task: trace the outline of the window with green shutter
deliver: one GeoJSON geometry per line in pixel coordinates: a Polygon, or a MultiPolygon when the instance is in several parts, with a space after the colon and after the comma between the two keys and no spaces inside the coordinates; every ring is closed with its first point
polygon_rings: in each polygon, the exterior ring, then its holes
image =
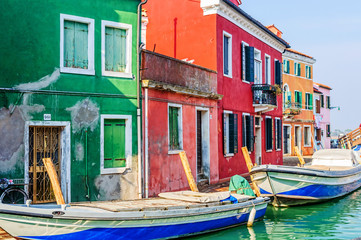
{"type": "Polygon", "coordinates": [[[248,115],[244,114],[246,115],[243,115],[242,124],[242,146],[246,146],[249,152],[250,150],[250,152],[254,151],[254,116],[248,115]]]}
{"type": "Polygon", "coordinates": [[[306,71],[305,70],[306,74],[306,78],[311,79],[311,67],[306,65],[305,69],[306,71]]]}
{"type": "Polygon", "coordinates": [[[169,149],[172,150],[179,150],[181,149],[180,140],[180,108],[178,107],[169,106],[168,118],[169,128],[169,149]]]}
{"type": "Polygon", "coordinates": [[[115,72],[126,72],[127,60],[127,30],[123,29],[116,28],[110,27],[105,27],[105,70],[115,72]]]}
{"type": "Polygon", "coordinates": [[[268,118],[268,117],[264,120],[266,120],[265,124],[266,126],[266,139],[265,137],[266,145],[266,150],[268,151],[273,150],[273,123],[272,118],[268,118]]]}
{"type": "Polygon", "coordinates": [[[301,76],[301,64],[296,62],[294,64],[294,71],[296,72],[294,72],[296,76],[301,76]]]}
{"type": "Polygon", "coordinates": [[[126,167],[125,140],[126,142],[125,135],[125,128],[126,126],[125,119],[104,119],[104,168],[115,168],[126,167]]]}
{"type": "Polygon", "coordinates": [[[321,107],[324,108],[324,95],[320,95],[321,107]]]}
{"type": "Polygon", "coordinates": [[[329,110],[331,108],[330,97],[331,96],[326,96],[326,106],[329,110]]]}
{"type": "Polygon", "coordinates": [[[223,135],[224,153],[225,155],[238,153],[238,114],[228,113],[224,113],[223,116],[223,135]]]}
{"type": "Polygon", "coordinates": [[[295,99],[296,107],[301,108],[302,108],[302,92],[296,90],[295,93],[295,99]]]}
{"type": "Polygon", "coordinates": [[[283,69],[284,73],[290,73],[290,64],[289,60],[284,59],[283,62],[283,69]]]}
{"type": "Polygon", "coordinates": [[[276,141],[275,145],[277,150],[281,150],[282,144],[282,123],[280,119],[276,118],[275,121],[275,133],[276,141]]]}
{"type": "Polygon", "coordinates": [[[76,22],[74,21],[64,20],[64,34],[63,61],[64,59],[63,65],[64,67],[73,68],[88,69],[88,24],[84,23],[76,22]]]}

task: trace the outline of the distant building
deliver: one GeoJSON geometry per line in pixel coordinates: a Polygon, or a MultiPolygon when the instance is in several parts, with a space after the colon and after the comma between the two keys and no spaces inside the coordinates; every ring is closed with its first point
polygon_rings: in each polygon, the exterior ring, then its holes
{"type": "Polygon", "coordinates": [[[313,64],[317,61],[312,57],[291,49],[287,49],[283,55],[283,138],[283,153],[286,155],[295,155],[294,148],[296,146],[300,149],[303,155],[313,155],[313,111],[314,107],[313,100],[313,64]]]}
{"type": "Polygon", "coordinates": [[[331,148],[331,129],[330,118],[331,104],[331,100],[330,96],[332,88],[323,84],[318,83],[314,83],[314,93],[315,91],[314,101],[315,105],[314,114],[315,121],[314,126],[315,135],[314,136],[315,145],[315,149],[319,150],[320,149],[327,149],[331,148]]]}
{"type": "MultiPolygon", "coordinates": [[[[212,116],[218,118],[218,166],[213,166],[219,169],[219,181],[225,181],[235,174],[243,174],[248,172],[241,149],[242,146],[246,146],[250,152],[252,161],[258,164],[283,164],[282,143],[282,96],[281,92],[282,70],[282,52],[290,46],[286,42],[245,12],[239,7],[240,1],[234,0],[204,0],[198,1],[180,0],[174,5],[174,1],[152,0],[145,5],[149,21],[146,34],[146,49],[179,59],[183,59],[217,72],[217,93],[224,96],[218,103],[218,116],[212,116]]],[[[192,169],[195,169],[197,155],[190,155],[189,159],[192,165],[192,169]]],[[[179,150],[192,151],[188,148],[179,146],[179,150]]],[[[187,124],[192,124],[183,121],[183,127],[187,124]]],[[[184,134],[184,138],[191,137],[184,134]]]]}

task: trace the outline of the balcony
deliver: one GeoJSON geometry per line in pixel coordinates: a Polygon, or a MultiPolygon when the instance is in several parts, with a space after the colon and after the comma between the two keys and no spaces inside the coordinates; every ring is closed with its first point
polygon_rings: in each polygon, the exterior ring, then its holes
{"type": "Polygon", "coordinates": [[[292,117],[301,113],[301,104],[296,102],[285,102],[284,105],[283,110],[283,114],[288,117],[292,117]]]}
{"type": "Polygon", "coordinates": [[[253,105],[255,109],[255,112],[263,113],[274,110],[277,106],[277,95],[276,93],[277,89],[276,87],[272,85],[262,84],[254,84],[253,86],[252,84],[253,100],[253,105]]]}

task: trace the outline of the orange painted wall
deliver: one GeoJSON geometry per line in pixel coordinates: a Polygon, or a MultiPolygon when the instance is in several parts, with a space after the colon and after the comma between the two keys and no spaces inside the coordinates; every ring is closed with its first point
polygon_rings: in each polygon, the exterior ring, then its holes
{"type": "Polygon", "coordinates": [[[313,141],[311,141],[311,147],[304,147],[304,125],[311,126],[311,133],[314,137],[313,123],[309,121],[313,121],[313,110],[305,110],[305,103],[306,99],[305,97],[305,93],[309,93],[313,94],[313,67],[311,64],[307,64],[309,66],[311,67],[311,79],[306,78],[305,63],[299,62],[301,65],[301,76],[295,76],[295,70],[294,61],[288,58],[290,66],[290,74],[283,73],[283,85],[287,84],[291,93],[292,97],[291,98],[291,102],[295,102],[295,95],[294,93],[296,90],[302,92],[302,110],[300,114],[295,116],[292,121],[285,119],[284,124],[291,124],[291,154],[295,155],[294,149],[295,143],[295,126],[297,125],[302,127],[301,134],[302,132],[302,151],[303,155],[313,155],[313,141]],[[307,123],[303,122],[307,120],[307,123]]]}
{"type": "Polygon", "coordinates": [[[200,1],[190,1],[178,0],[158,1],[149,0],[144,7],[147,11],[149,22],[147,28],[147,35],[146,50],[154,51],[159,53],[179,59],[183,59],[194,60],[194,64],[202,66],[213,70],[217,70],[216,39],[216,15],[203,16],[203,11],[200,6],[200,1]],[[191,39],[196,39],[196,41],[191,41],[191,39]],[[163,14],[165,12],[168,14],[163,14]]]}

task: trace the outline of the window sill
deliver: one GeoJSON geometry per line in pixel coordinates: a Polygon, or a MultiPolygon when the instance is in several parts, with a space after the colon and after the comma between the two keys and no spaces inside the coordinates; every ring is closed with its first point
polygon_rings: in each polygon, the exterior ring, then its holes
{"type": "Polygon", "coordinates": [[[101,171],[101,175],[114,174],[122,174],[126,172],[130,172],[133,170],[130,168],[126,167],[122,167],[120,168],[102,168],[101,171]]]}
{"type": "Polygon", "coordinates": [[[131,73],[119,72],[103,71],[102,76],[113,77],[126,78],[133,79],[133,74],[131,73]]]}
{"type": "Polygon", "coordinates": [[[243,83],[250,84],[250,82],[245,80],[242,80],[243,83]]]}
{"type": "Polygon", "coordinates": [[[185,150],[182,149],[178,149],[180,150],[168,150],[168,154],[171,155],[178,154],[183,151],[185,150]]]}
{"type": "Polygon", "coordinates": [[[95,75],[95,70],[93,69],[87,69],[73,68],[65,67],[61,67],[60,72],[63,73],[81,74],[84,75],[95,75]]]}
{"type": "Polygon", "coordinates": [[[234,155],[234,153],[227,153],[229,154],[225,154],[224,157],[233,157],[234,155]]]}
{"type": "Polygon", "coordinates": [[[304,147],[313,147],[310,145],[304,145],[304,147]]]}
{"type": "Polygon", "coordinates": [[[273,150],[266,150],[266,153],[273,152],[273,150]]]}
{"type": "Polygon", "coordinates": [[[232,78],[232,75],[228,75],[224,74],[223,76],[225,77],[232,78]]]}
{"type": "Polygon", "coordinates": [[[277,152],[281,151],[281,149],[276,149],[277,152]]]}

